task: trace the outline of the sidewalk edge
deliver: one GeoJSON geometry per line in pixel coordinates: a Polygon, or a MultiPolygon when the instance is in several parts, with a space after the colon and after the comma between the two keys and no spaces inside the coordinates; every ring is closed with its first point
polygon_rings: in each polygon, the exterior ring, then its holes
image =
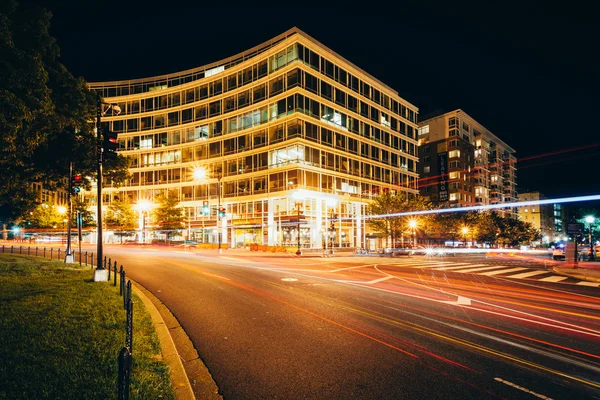
{"type": "Polygon", "coordinates": [[[590,276],[585,273],[586,269],[574,269],[573,272],[566,271],[562,268],[558,267],[553,267],[552,270],[556,273],[561,275],[592,282],[600,283],[600,276],[590,276]]]}
{"type": "Polygon", "coordinates": [[[196,400],[191,385],[176,347],[162,316],[158,310],[152,302],[141,289],[141,285],[136,282],[132,281],[135,293],[142,301],[152,319],[154,327],[158,336],[161,346],[161,351],[164,360],[169,366],[172,384],[177,400],[196,400]]]}

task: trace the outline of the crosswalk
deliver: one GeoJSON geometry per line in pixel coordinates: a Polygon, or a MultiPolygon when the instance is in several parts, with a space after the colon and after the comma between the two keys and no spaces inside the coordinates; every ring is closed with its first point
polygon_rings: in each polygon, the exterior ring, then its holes
{"type": "Polygon", "coordinates": [[[461,262],[456,262],[433,260],[417,260],[413,259],[393,263],[387,265],[392,265],[405,268],[409,268],[422,269],[436,271],[445,271],[455,273],[474,274],[492,277],[512,279],[519,279],[534,280],[542,282],[565,283],[591,287],[600,287],[600,283],[584,281],[575,278],[559,275],[552,271],[536,269],[524,267],[516,267],[513,265],[502,265],[480,264],[461,262]]]}

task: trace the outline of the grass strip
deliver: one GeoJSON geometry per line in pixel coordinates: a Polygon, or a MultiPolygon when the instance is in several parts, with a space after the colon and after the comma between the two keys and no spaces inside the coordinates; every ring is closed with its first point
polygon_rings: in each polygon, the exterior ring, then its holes
{"type": "MultiPolygon", "coordinates": [[[[126,315],[118,288],[108,283],[93,282],[93,271],[88,267],[20,255],[0,254],[0,361],[0,399],[111,399],[117,396],[118,353],[124,345],[126,315]]],[[[151,320],[141,301],[134,294],[133,366],[131,384],[131,399],[175,399],[168,368],[161,356],[160,345],[151,320]]]]}

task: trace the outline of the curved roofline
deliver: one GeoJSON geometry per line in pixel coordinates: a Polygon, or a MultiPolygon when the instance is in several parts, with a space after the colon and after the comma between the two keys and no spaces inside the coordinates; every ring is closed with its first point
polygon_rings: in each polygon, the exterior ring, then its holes
{"type": "Polygon", "coordinates": [[[90,82],[89,86],[96,86],[100,85],[105,86],[110,85],[131,84],[142,83],[172,78],[204,71],[209,69],[241,59],[242,62],[253,57],[263,51],[267,50],[283,40],[295,34],[302,32],[298,28],[294,27],[285,32],[252,48],[212,63],[197,67],[181,71],[154,76],[147,77],[113,81],[108,81],[90,82]],[[252,55],[252,57],[247,57],[251,53],[257,53],[252,55]]]}
{"type": "Polygon", "coordinates": [[[250,59],[261,53],[266,51],[283,41],[297,34],[301,36],[308,41],[329,52],[337,58],[351,67],[359,71],[375,82],[399,97],[402,101],[418,110],[416,106],[399,95],[398,91],[392,88],[353,63],[349,61],[334,51],[295,26],[281,34],[249,49],[241,52],[234,55],[209,64],[181,71],[160,75],[141,78],[113,81],[107,81],[89,82],[88,86],[92,89],[99,87],[142,84],[165,80],[173,79],[203,72],[207,70],[234,62],[238,64],[250,59]]]}

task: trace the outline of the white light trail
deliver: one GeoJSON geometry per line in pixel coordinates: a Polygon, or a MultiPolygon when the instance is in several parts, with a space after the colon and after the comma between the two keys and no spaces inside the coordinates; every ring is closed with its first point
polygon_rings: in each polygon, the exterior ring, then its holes
{"type": "MultiPolygon", "coordinates": [[[[472,206],[429,210],[411,211],[398,213],[371,215],[363,216],[363,219],[369,219],[387,217],[393,217],[417,215],[435,214],[457,212],[474,211],[478,211],[516,207],[520,207],[534,205],[557,204],[576,202],[595,201],[600,200],[600,194],[596,195],[580,196],[552,199],[548,199],[496,204],[472,206]]],[[[351,219],[349,218],[339,218],[342,219],[351,219]]]]}

